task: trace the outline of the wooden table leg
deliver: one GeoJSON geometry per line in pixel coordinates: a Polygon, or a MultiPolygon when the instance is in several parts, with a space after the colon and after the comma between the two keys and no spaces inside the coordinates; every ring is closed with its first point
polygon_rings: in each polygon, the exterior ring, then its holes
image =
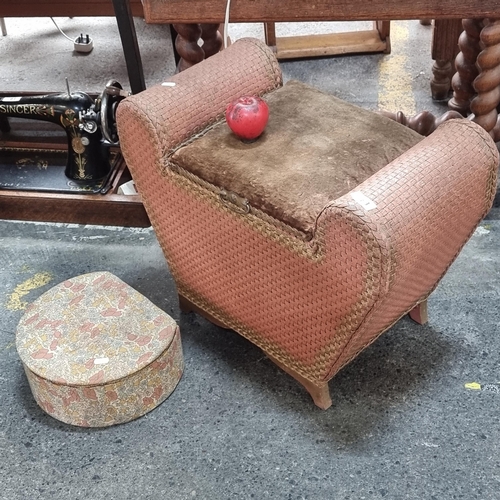
{"type": "Polygon", "coordinates": [[[473,82],[479,73],[476,65],[477,57],[481,51],[480,42],[480,35],[483,25],[483,21],[479,19],[467,19],[462,21],[464,30],[459,38],[459,47],[460,51],[455,62],[457,71],[453,77],[452,81],[452,85],[454,93],[452,98],[449,102],[449,108],[460,113],[465,117],[470,111],[470,102],[475,95],[475,90],[473,86],[473,82]]]}
{"type": "Polygon", "coordinates": [[[219,24],[201,24],[202,34],[201,36],[203,41],[202,48],[204,52],[206,58],[210,57],[215,54],[219,52],[222,48],[223,40],[222,36],[219,30],[219,24]]]}
{"type": "Polygon", "coordinates": [[[479,73],[472,84],[477,95],[470,101],[470,108],[473,115],[472,119],[490,133],[494,140],[500,141],[500,123],[497,109],[500,103],[500,19],[485,21],[484,26],[480,34],[480,39],[483,50],[479,53],[476,63],[479,73]]]}
{"type": "Polygon", "coordinates": [[[390,36],[390,21],[374,21],[373,24],[374,28],[378,33],[381,41],[386,42],[386,47],[383,53],[389,54],[391,53],[390,36]]]}
{"type": "Polygon", "coordinates": [[[274,51],[276,51],[276,47],[277,43],[276,38],[276,28],[275,23],[264,23],[264,27],[265,43],[274,51]]]}
{"type": "Polygon", "coordinates": [[[458,40],[462,31],[462,20],[449,20],[437,19],[434,23],[433,31],[432,50],[432,58],[434,62],[432,69],[433,75],[430,86],[433,100],[446,100],[451,89],[451,79],[455,71],[455,66],[454,61],[459,51],[458,46],[458,40]]]}
{"type": "Polygon", "coordinates": [[[201,24],[174,24],[173,26],[178,35],[177,36],[175,42],[175,47],[180,57],[180,61],[178,67],[178,71],[182,71],[202,61],[205,57],[205,53],[198,43],[202,34],[201,24]]]}
{"type": "Polygon", "coordinates": [[[175,48],[180,56],[180,60],[177,67],[178,71],[182,71],[196,64],[220,51],[222,46],[222,36],[219,30],[219,23],[214,24],[174,24],[173,26],[177,34],[175,41],[175,48]],[[203,40],[202,46],[199,43],[200,39],[203,40]]]}
{"type": "Polygon", "coordinates": [[[452,85],[454,92],[453,97],[448,103],[451,111],[437,117],[426,111],[413,116],[407,117],[402,113],[390,113],[384,112],[383,114],[425,135],[429,134],[442,122],[458,116],[466,116],[484,128],[496,142],[500,141],[500,117],[498,113],[500,105],[500,19],[468,19],[463,21],[464,32],[460,35],[459,42],[460,52],[457,57],[456,62],[457,73],[453,76],[452,85]]]}
{"type": "Polygon", "coordinates": [[[174,25],[170,24],[170,33],[173,51],[174,56],[175,66],[177,68],[180,62],[181,57],[180,56],[175,46],[175,44],[178,34],[175,29],[174,25]]]}

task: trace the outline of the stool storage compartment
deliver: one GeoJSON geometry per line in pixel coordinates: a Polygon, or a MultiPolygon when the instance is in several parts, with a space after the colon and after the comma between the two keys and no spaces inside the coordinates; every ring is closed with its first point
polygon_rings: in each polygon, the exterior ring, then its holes
{"type": "Polygon", "coordinates": [[[304,385],[318,406],[325,408],[331,404],[327,383],[333,375],[403,315],[417,308],[412,317],[425,321],[423,304],[490,207],[495,193],[498,154],[490,136],[468,120],[450,120],[426,139],[382,116],[341,101],[296,81],[283,86],[276,58],[262,42],[244,38],[218,54],[156,86],[124,100],[116,111],[121,147],[176,282],[182,309],[198,311],[222,326],[232,328],[263,349],[270,358],[304,385]],[[239,96],[260,94],[270,105],[270,119],[264,134],[252,143],[243,143],[232,134],[224,120],[225,107],[239,96]]]}
{"type": "Polygon", "coordinates": [[[52,288],[37,299],[27,310],[18,325],[16,343],[33,395],[42,409],[55,418],[70,424],[87,427],[98,427],[127,422],[152,410],[168,397],[175,388],[184,370],[179,328],[174,320],[139,293],[109,272],[96,272],[72,278],[52,288]]]}

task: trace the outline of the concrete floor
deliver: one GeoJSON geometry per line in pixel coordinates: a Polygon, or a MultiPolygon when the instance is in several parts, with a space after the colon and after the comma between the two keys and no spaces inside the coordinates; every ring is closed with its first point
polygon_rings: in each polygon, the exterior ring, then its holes
{"type": "MultiPolygon", "coordinates": [[[[500,384],[499,363],[500,234],[499,209],[495,207],[473,236],[429,300],[430,323],[420,327],[405,317],[329,382],[334,406],[324,412],[315,407],[303,389],[264,357],[261,351],[233,332],[222,330],[193,314],[180,314],[173,282],[152,229],[0,221],[0,478],[0,499],[45,499],[70,500],[131,499],[332,499],[495,500],[500,498],[500,384]],[[96,270],[108,270],[123,279],[176,319],[181,327],[186,371],[172,396],[145,417],[123,425],[98,430],[71,427],[48,416],[34,403],[15,346],[15,328],[27,304],[64,279],[96,270]],[[481,385],[476,391],[465,386],[473,381],[481,385]]],[[[99,93],[110,77],[129,85],[114,19],[56,19],[66,34],[91,33],[96,48],[87,56],[72,53],[72,46],[47,19],[6,19],[8,35],[0,38],[0,90],[63,91],[67,76],[73,89],[99,93]]],[[[392,55],[364,55],[282,63],[285,78],[295,78],[370,109],[443,110],[445,105],[433,103],[429,95],[431,30],[414,21],[392,23],[392,55]]],[[[148,86],[175,71],[167,26],[149,26],[138,18],[136,22],[148,86]]],[[[230,35],[236,38],[247,34],[262,35],[260,26],[231,26],[230,35]]]]}

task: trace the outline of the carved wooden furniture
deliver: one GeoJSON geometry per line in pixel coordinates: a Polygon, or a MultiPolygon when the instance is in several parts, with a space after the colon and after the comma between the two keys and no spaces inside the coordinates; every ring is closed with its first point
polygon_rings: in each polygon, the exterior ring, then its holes
{"type": "Polygon", "coordinates": [[[465,116],[482,126],[496,142],[500,141],[500,116],[498,112],[500,104],[500,20],[484,19],[464,19],[462,23],[464,28],[459,40],[459,52],[455,61],[456,71],[452,78],[451,83],[453,90],[453,96],[448,103],[450,111],[441,116],[437,117],[428,112],[422,112],[416,115],[407,117],[401,112],[395,114],[384,113],[392,118],[423,134],[431,133],[439,124],[448,119],[458,116],[465,116]]]}
{"type": "Polygon", "coordinates": [[[438,19],[434,21],[432,44],[432,58],[434,62],[432,69],[433,76],[431,82],[431,88],[432,98],[436,100],[444,100],[448,98],[451,87],[451,79],[456,71],[455,66],[455,59],[459,51],[458,42],[460,34],[463,30],[462,25],[462,21],[458,19],[438,19]]]}
{"type": "Polygon", "coordinates": [[[450,109],[455,110],[465,115],[471,112],[474,116],[473,120],[487,130],[496,141],[500,141],[500,122],[497,110],[500,100],[500,19],[464,19],[463,24],[464,30],[459,39],[460,52],[456,61],[457,72],[452,79],[452,84],[454,91],[453,97],[449,103],[450,109]]]}
{"type": "Polygon", "coordinates": [[[416,321],[425,322],[425,301],[491,205],[495,193],[498,152],[489,135],[479,126],[464,118],[448,121],[426,139],[382,116],[353,106],[296,81],[283,86],[278,61],[265,43],[252,39],[242,39],[214,56],[137,95],[126,98],[117,109],[117,121],[123,151],[177,285],[181,309],[198,311],[219,325],[233,329],[260,347],[271,359],[305,386],[321,409],[331,405],[327,382],[344,366],[408,311],[416,321]],[[264,134],[253,143],[243,143],[230,132],[223,115],[227,104],[243,94],[261,94],[270,106],[270,120],[264,134]]]}
{"type": "Polygon", "coordinates": [[[390,21],[373,21],[372,29],[367,30],[342,32],[336,33],[289,36],[276,37],[275,23],[264,23],[265,41],[274,51],[278,60],[286,59],[316,57],[362,53],[390,53],[390,21]]]}
{"type": "MultiPolygon", "coordinates": [[[[465,33],[461,36],[456,75],[453,80],[454,97],[451,102],[451,108],[463,114],[473,113],[472,119],[485,128],[498,141],[500,137],[500,127],[497,123],[498,115],[496,109],[500,102],[499,59],[496,55],[500,44],[500,3],[496,0],[465,0],[461,2],[454,0],[418,0],[375,0],[368,2],[346,2],[342,0],[323,0],[312,2],[305,0],[293,0],[286,2],[278,0],[255,0],[251,2],[240,0],[232,0],[229,19],[233,22],[281,22],[333,20],[346,21],[375,19],[382,21],[417,19],[465,19],[465,33]]],[[[145,18],[148,22],[184,24],[204,22],[218,24],[224,21],[226,0],[192,0],[188,3],[182,0],[143,0],[145,18]]],[[[192,31],[184,44],[195,52],[198,35],[192,31]]],[[[190,52],[186,49],[185,54],[180,54],[189,62],[190,52]]]]}
{"type": "Polygon", "coordinates": [[[177,70],[182,71],[196,64],[220,51],[223,44],[223,39],[219,29],[219,23],[193,23],[187,24],[173,23],[172,25],[177,35],[175,38],[175,49],[180,57],[177,70]],[[198,42],[202,39],[202,43],[198,42]]]}

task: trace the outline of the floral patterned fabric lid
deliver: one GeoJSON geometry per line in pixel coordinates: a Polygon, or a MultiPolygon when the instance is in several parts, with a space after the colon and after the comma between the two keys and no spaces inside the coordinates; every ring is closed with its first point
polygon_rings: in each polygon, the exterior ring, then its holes
{"type": "Polygon", "coordinates": [[[177,326],[175,321],[141,294],[109,272],[95,272],[76,277],[65,281],[47,291],[29,306],[19,323],[16,336],[17,349],[23,363],[35,374],[57,383],[73,385],[98,385],[115,381],[140,370],[156,359],[172,342],[177,326]]]}

